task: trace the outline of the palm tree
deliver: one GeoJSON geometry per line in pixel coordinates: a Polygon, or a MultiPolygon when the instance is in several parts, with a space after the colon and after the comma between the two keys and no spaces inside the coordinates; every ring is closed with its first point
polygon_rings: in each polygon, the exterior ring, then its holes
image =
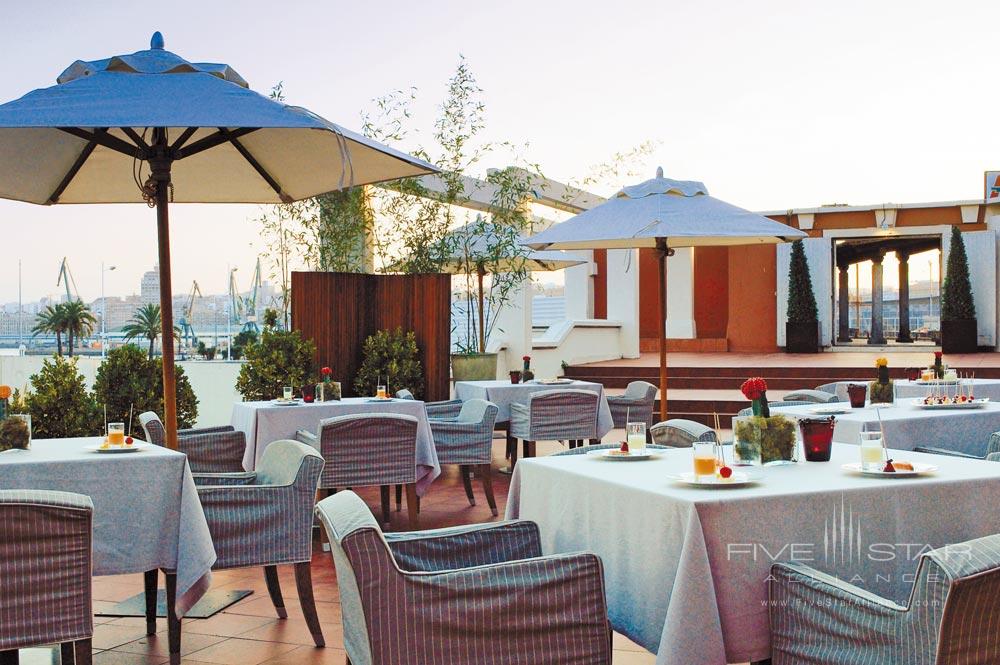
{"type": "Polygon", "coordinates": [[[81,338],[89,336],[93,331],[97,320],[87,306],[81,300],[72,300],[59,306],[63,314],[63,320],[68,337],[69,357],[73,356],[75,338],[81,338]]]}
{"type": "Polygon", "coordinates": [[[62,333],[66,331],[66,324],[64,314],[64,310],[61,304],[49,305],[37,315],[37,323],[32,329],[33,336],[37,336],[41,334],[53,334],[56,336],[57,348],[57,354],[61,357],[63,352],[62,341],[62,333]]]}
{"type": "Polygon", "coordinates": [[[155,340],[160,336],[161,328],[161,310],[159,304],[146,304],[139,308],[127,324],[122,327],[122,331],[125,335],[125,339],[144,338],[149,340],[148,355],[151,360],[153,356],[155,340]]]}

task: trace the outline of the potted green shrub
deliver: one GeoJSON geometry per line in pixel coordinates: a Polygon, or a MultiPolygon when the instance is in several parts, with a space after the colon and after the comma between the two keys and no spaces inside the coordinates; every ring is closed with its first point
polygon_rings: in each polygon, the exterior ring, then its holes
{"type": "Polygon", "coordinates": [[[67,359],[57,356],[44,360],[39,372],[30,377],[30,391],[23,398],[23,406],[31,418],[32,435],[36,438],[67,438],[99,435],[104,427],[102,417],[92,394],[88,391],[84,377],[77,367],[76,359],[67,359]]]}
{"type": "Polygon", "coordinates": [[[300,331],[281,330],[266,323],[259,340],[250,341],[244,351],[245,362],[238,375],[236,387],[246,401],[270,400],[281,396],[283,386],[292,386],[298,390],[307,383],[315,384],[317,377],[315,366],[316,347],[312,340],[302,339],[300,331]]]}
{"type": "Polygon", "coordinates": [[[969,274],[968,261],[962,235],[958,227],[953,225],[946,272],[941,293],[941,327],[942,347],[943,353],[975,353],[978,349],[978,339],[976,313],[969,274]]]}
{"type": "Polygon", "coordinates": [[[819,325],[816,301],[812,286],[809,268],[802,241],[798,239],[792,244],[788,280],[788,299],[786,329],[786,353],[817,353],[819,349],[819,325]]]}
{"type": "Polygon", "coordinates": [[[354,381],[354,387],[356,395],[367,396],[375,395],[378,384],[386,385],[388,394],[391,395],[403,388],[410,390],[418,400],[423,396],[424,379],[421,361],[415,335],[412,331],[404,332],[400,326],[393,330],[380,330],[365,339],[362,361],[354,381]]]}

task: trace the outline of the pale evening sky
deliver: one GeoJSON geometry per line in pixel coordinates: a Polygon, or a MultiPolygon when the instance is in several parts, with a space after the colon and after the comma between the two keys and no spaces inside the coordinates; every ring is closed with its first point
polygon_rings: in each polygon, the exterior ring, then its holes
{"type": "MultiPolygon", "coordinates": [[[[867,203],[970,199],[982,196],[982,171],[1000,168],[1000,141],[996,110],[1000,105],[1000,62],[995,53],[996,10],[991,2],[843,1],[838,3],[628,0],[617,2],[401,2],[355,3],[287,0],[214,3],[174,0],[164,12],[142,2],[3,2],[0,24],[0,102],[52,84],[56,76],[75,59],[94,59],[146,48],[152,31],[163,31],[167,48],[190,60],[229,63],[261,93],[283,80],[288,100],[355,130],[372,99],[394,89],[418,87],[417,126],[427,128],[461,52],[487,94],[488,138],[530,143],[527,157],[555,179],[579,178],[589,165],[650,138],[659,142],[650,165],[661,164],[669,177],[704,180],[712,194],[748,209],[765,210],[838,202],[867,203]]],[[[41,207],[0,200],[0,303],[17,299],[17,259],[23,259],[25,300],[54,293],[59,260],[67,255],[83,299],[99,296],[101,260],[119,266],[107,279],[108,294],[131,294],[155,259],[154,213],[143,205],[41,207]]],[[[196,278],[205,293],[225,291],[227,264],[239,266],[245,282],[257,254],[253,206],[176,205],[171,210],[175,293],[183,293],[196,278]]]]}

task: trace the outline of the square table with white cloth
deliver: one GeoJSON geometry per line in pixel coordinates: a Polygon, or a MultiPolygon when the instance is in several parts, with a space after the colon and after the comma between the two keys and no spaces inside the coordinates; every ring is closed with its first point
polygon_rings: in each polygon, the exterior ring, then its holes
{"type": "MultiPolygon", "coordinates": [[[[878,429],[880,415],[887,446],[898,449],[911,450],[917,447],[930,447],[941,448],[976,456],[985,456],[991,434],[1000,430],[1000,402],[990,402],[978,409],[922,409],[919,405],[920,399],[898,399],[893,406],[877,409],[870,407],[851,409],[849,413],[837,415],[834,433],[834,442],[858,445],[860,432],[864,429],[878,429]]],[[[773,407],[770,413],[801,417],[816,417],[816,411],[840,404],[773,407]]]]}
{"type": "Polygon", "coordinates": [[[597,432],[597,437],[601,438],[614,428],[614,424],[603,385],[599,383],[576,380],[559,384],[547,384],[534,381],[513,384],[508,380],[491,380],[487,381],[456,381],[455,388],[456,397],[464,401],[477,398],[487,400],[498,406],[497,423],[507,423],[510,419],[510,404],[515,403],[526,404],[529,396],[533,393],[548,390],[573,389],[597,392],[599,396],[597,432]]]}
{"type": "Polygon", "coordinates": [[[539,525],[544,555],[590,550],[601,557],[605,570],[609,617],[614,628],[656,654],[658,665],[716,665],[761,660],[770,657],[767,580],[772,561],[798,561],[904,604],[921,551],[1000,532],[1000,512],[992,508],[1000,503],[1000,463],[893,451],[901,459],[938,465],[938,473],[917,478],[870,478],[841,470],[841,464],[860,461],[858,447],[834,444],[831,462],[790,464],[755,469],[761,481],[751,486],[711,489],[683,486],[667,476],[692,470],[691,449],[668,450],[649,461],[609,461],[593,455],[552,456],[520,460],[513,474],[505,517],[532,520],[539,525]]]}
{"type": "MultiPolygon", "coordinates": [[[[953,383],[936,386],[918,381],[911,381],[903,379],[893,381],[895,398],[921,398],[925,397],[933,390],[938,393],[943,392],[949,395],[954,395],[957,389],[957,384],[953,383]]],[[[962,379],[961,384],[966,395],[971,387],[975,398],[988,398],[992,401],[1000,402],[1000,379],[962,379]]]]}
{"type": "Polygon", "coordinates": [[[29,450],[9,450],[0,454],[0,489],[56,490],[88,495],[93,503],[93,574],[100,576],[138,573],[158,569],[174,570],[177,575],[176,612],[182,617],[210,587],[211,572],[216,556],[210,532],[185,455],[159,446],[143,443],[137,452],[104,454],[92,450],[103,441],[102,437],[32,440],[29,450]]]}
{"type": "Polygon", "coordinates": [[[291,405],[279,405],[273,401],[239,402],[234,404],[231,420],[234,429],[245,432],[247,444],[243,465],[247,471],[254,470],[268,444],[278,440],[295,439],[297,430],[304,430],[317,435],[322,420],[338,416],[368,413],[388,413],[414,416],[418,420],[416,449],[417,477],[416,486],[418,495],[423,495],[441,471],[423,401],[398,399],[374,401],[370,398],[346,398],[336,401],[307,403],[297,402],[291,405]]]}

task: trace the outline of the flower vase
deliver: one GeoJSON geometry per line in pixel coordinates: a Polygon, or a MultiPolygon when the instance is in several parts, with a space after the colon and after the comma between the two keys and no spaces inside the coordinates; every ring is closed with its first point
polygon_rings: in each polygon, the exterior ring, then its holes
{"type": "Polygon", "coordinates": [[[785,464],[794,462],[796,458],[796,429],[794,421],[781,415],[767,417],[761,416],[752,416],[738,417],[734,419],[734,454],[737,465],[754,464],[785,464]]]}

